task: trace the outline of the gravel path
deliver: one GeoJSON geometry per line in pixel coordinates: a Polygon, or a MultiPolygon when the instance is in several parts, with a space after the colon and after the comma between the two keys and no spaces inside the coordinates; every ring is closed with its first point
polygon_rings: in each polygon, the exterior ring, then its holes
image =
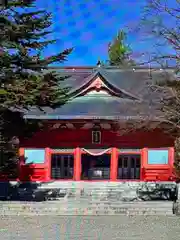
{"type": "Polygon", "coordinates": [[[19,216],[14,216],[2,217],[1,215],[0,224],[0,240],[40,240],[40,239],[47,240],[110,240],[118,239],[125,240],[164,240],[178,240],[180,237],[180,218],[176,217],[154,216],[135,216],[131,217],[125,216],[100,216],[92,217],[94,216],[72,217],[44,216],[27,217],[19,216]]]}

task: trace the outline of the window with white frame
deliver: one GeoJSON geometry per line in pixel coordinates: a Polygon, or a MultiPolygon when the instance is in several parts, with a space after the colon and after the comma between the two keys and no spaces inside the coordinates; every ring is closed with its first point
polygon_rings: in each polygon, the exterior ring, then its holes
{"type": "Polygon", "coordinates": [[[26,149],[24,150],[25,164],[41,164],[45,162],[45,149],[26,149]]]}
{"type": "Polygon", "coordinates": [[[152,150],[148,150],[148,164],[168,164],[168,149],[164,150],[165,149],[159,149],[155,150],[151,149],[152,150]]]}

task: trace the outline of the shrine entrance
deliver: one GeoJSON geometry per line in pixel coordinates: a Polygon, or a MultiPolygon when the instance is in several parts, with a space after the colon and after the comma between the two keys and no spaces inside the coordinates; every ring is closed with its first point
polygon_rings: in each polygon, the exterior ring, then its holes
{"type": "Polygon", "coordinates": [[[96,155],[82,154],[81,159],[81,167],[82,165],[81,172],[81,180],[109,180],[110,178],[110,169],[111,155],[109,154],[96,155]]]}

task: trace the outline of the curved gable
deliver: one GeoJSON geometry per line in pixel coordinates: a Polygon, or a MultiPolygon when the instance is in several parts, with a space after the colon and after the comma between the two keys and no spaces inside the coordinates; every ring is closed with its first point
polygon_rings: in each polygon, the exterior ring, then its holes
{"type": "Polygon", "coordinates": [[[100,72],[96,72],[90,76],[86,79],[84,84],[77,89],[71,92],[70,96],[73,98],[86,95],[93,91],[94,93],[97,92],[97,93],[101,91],[105,92],[112,96],[115,96],[121,98],[125,98],[133,100],[140,100],[138,97],[130,93],[129,93],[122,89],[116,87],[111,83],[110,79],[106,79],[100,72]]]}

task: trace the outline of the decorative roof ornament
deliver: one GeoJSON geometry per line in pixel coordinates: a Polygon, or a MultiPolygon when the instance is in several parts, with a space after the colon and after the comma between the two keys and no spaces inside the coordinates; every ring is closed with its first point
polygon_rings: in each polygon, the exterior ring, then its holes
{"type": "Polygon", "coordinates": [[[102,87],[103,84],[101,80],[99,79],[98,78],[95,84],[96,90],[98,90],[99,91],[102,87]]]}
{"type": "Polygon", "coordinates": [[[99,67],[101,67],[101,60],[99,59],[96,65],[99,67]]]}

